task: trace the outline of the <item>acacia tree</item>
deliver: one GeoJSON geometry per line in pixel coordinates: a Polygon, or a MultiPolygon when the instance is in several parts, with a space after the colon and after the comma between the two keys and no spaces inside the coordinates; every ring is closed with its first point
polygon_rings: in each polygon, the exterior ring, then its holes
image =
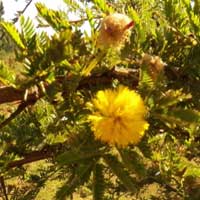
{"type": "Polygon", "coordinates": [[[2,22],[1,26],[16,45],[15,53],[19,68],[12,69],[1,61],[0,66],[0,79],[1,83],[0,92],[1,113],[0,122],[0,139],[1,199],[80,199],[146,199],[200,199],[200,171],[199,166],[200,130],[199,126],[200,96],[200,32],[199,1],[180,0],[146,1],[119,0],[115,1],[95,0],[78,2],[65,0],[66,8],[81,18],[76,21],[69,21],[67,13],[46,8],[43,4],[37,3],[39,27],[48,26],[54,29],[55,33],[50,37],[44,32],[38,32],[31,19],[21,16],[20,20],[21,28],[19,32],[12,23],[2,22]],[[114,14],[114,20],[109,18],[114,13],[122,13],[129,21],[124,28],[120,25],[126,23],[114,14]],[[85,22],[89,22],[90,30],[83,32],[82,27],[85,22]],[[121,118],[121,110],[125,112],[125,117],[121,118]],[[40,194],[45,191],[45,197],[40,194]]]}

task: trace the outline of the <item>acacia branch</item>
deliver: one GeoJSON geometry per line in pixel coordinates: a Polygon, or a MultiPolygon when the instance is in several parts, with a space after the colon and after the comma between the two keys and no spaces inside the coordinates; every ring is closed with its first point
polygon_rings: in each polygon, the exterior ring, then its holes
{"type": "Polygon", "coordinates": [[[20,167],[26,164],[34,162],[41,160],[42,160],[54,157],[54,156],[64,148],[61,147],[63,147],[61,143],[58,144],[50,145],[45,146],[43,149],[37,151],[33,151],[29,153],[25,153],[22,159],[14,161],[12,161],[9,163],[7,165],[6,169],[8,170],[16,167],[20,167]]]}
{"type": "MultiPolygon", "coordinates": [[[[111,83],[113,79],[118,79],[121,83],[121,81],[128,80],[132,82],[132,86],[136,86],[138,83],[138,73],[136,70],[130,69],[126,69],[114,68],[116,69],[103,73],[105,74],[98,75],[100,74],[92,75],[87,77],[83,77],[79,84],[77,88],[78,89],[88,88],[88,86],[91,86],[95,84],[107,84],[111,83]]],[[[9,87],[4,86],[0,88],[0,104],[9,103],[13,102],[16,103],[20,103],[24,101],[24,99],[25,89],[18,89],[8,86],[9,87]]],[[[27,101],[30,102],[34,102],[44,96],[44,93],[40,90],[37,95],[34,93],[29,93],[27,97],[27,101]]],[[[60,84],[63,84],[66,79],[67,78],[63,76],[59,77],[57,77],[56,82],[60,84]]],[[[46,91],[50,86],[49,84],[44,84],[46,91]]],[[[70,77],[67,77],[68,81],[70,77]]]]}
{"type": "Polygon", "coordinates": [[[22,159],[10,162],[9,164],[8,162],[7,169],[9,169],[17,167],[21,167],[22,165],[34,162],[45,159],[52,157],[54,152],[49,151],[43,152],[45,151],[36,151],[32,152],[22,159]]]}
{"type": "Polygon", "coordinates": [[[24,95],[24,91],[19,89],[13,88],[15,87],[7,86],[4,86],[0,87],[0,104],[14,102],[21,102],[23,98],[24,95]]]}
{"type": "Polygon", "coordinates": [[[4,127],[5,126],[10,122],[18,115],[28,106],[34,104],[34,102],[29,102],[31,101],[27,102],[23,102],[18,106],[17,110],[10,115],[7,119],[0,123],[0,129],[4,127]]]}
{"type": "MultiPolygon", "coordinates": [[[[16,100],[16,97],[20,97],[21,98],[16,101],[20,102],[20,104],[16,110],[6,119],[2,122],[0,124],[0,129],[7,125],[8,124],[14,119],[23,111],[25,110],[25,108],[36,103],[36,102],[39,98],[41,96],[44,94],[41,91],[39,97],[38,94],[36,92],[32,92],[29,96],[28,92],[27,95],[26,100],[23,93],[28,91],[19,90],[17,93],[15,88],[10,88],[9,86],[8,90],[5,90],[5,88],[3,88],[4,93],[2,92],[6,97],[15,97],[12,100],[16,100]],[[10,94],[9,96],[5,95],[6,91],[7,92],[9,91],[13,92],[17,94],[16,96],[10,94]]],[[[4,98],[1,99],[5,100],[4,98]]],[[[10,100],[12,99],[8,99],[10,100]]]]}
{"type": "MultiPolygon", "coordinates": [[[[20,167],[26,164],[27,164],[41,160],[52,158],[62,150],[63,148],[62,144],[55,144],[57,145],[53,145],[45,147],[42,150],[38,151],[34,151],[29,153],[25,155],[23,159],[18,160],[10,162],[7,166],[7,170],[17,167],[20,167]]],[[[147,184],[151,184],[155,182],[161,185],[167,189],[167,191],[176,193],[180,196],[182,197],[183,196],[177,189],[166,183],[154,177],[151,177],[151,176],[139,182],[138,183],[137,185],[141,187],[147,184]]]]}

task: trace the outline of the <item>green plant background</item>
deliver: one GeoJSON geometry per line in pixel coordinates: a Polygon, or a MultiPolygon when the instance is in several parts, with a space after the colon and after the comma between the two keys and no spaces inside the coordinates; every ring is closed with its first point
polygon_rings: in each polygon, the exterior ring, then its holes
{"type": "Polygon", "coordinates": [[[21,15],[19,19],[21,26],[21,31],[17,30],[14,24],[1,20],[0,32],[8,39],[0,42],[1,47],[0,56],[0,94],[2,98],[0,108],[0,176],[1,187],[0,198],[13,200],[88,199],[100,200],[151,199],[177,199],[196,200],[200,199],[200,65],[200,1],[178,0],[108,0],[75,1],[65,0],[67,10],[79,16],[80,20],[76,21],[69,21],[67,13],[46,8],[43,4],[37,2],[38,20],[40,27],[52,27],[55,32],[51,37],[44,32],[38,32],[31,19],[21,15]],[[131,145],[124,149],[109,146],[94,139],[93,134],[87,121],[88,110],[86,104],[99,89],[115,88],[118,84],[123,84],[139,92],[143,98],[148,109],[147,120],[151,126],[141,141],[138,145],[131,145]],[[101,19],[108,14],[117,12],[126,14],[133,19],[135,24],[129,41],[120,52],[109,50],[99,50],[96,46],[96,40],[101,19]],[[146,69],[150,66],[143,66],[140,61],[143,53],[159,56],[166,64],[164,71],[160,75],[154,81],[146,69]],[[10,94],[15,94],[19,101],[11,101],[12,96],[2,96],[4,90],[10,94]],[[88,20],[91,30],[83,32],[81,26],[88,20]],[[86,69],[92,69],[87,77],[82,72],[86,69]]]}

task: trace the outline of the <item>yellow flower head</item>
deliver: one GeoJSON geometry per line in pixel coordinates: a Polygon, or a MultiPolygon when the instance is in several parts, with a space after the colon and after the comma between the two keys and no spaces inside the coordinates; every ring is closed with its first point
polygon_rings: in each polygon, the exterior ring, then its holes
{"type": "Polygon", "coordinates": [[[121,48],[126,40],[127,40],[129,35],[130,35],[130,28],[133,27],[134,24],[132,20],[127,16],[123,14],[115,13],[107,16],[103,19],[101,25],[98,38],[97,40],[97,44],[101,47],[110,47],[121,48]]]}
{"type": "Polygon", "coordinates": [[[144,117],[147,112],[142,99],[136,92],[127,88],[128,87],[120,86],[115,90],[108,89],[104,91],[99,91],[96,96],[92,101],[92,108],[93,112],[88,118],[91,123],[94,134],[96,138],[100,140],[109,144],[124,147],[131,143],[136,145],[140,140],[144,134],[144,130],[148,129],[149,124],[145,121],[144,117]]]}

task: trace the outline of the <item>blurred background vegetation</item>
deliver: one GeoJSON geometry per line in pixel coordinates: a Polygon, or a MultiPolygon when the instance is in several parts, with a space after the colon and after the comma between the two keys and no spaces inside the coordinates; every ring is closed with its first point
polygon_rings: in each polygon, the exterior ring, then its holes
{"type": "Polygon", "coordinates": [[[200,0],[82,0],[78,1],[64,0],[68,13],[49,9],[40,3],[36,4],[39,26],[35,27],[32,19],[28,18],[21,13],[15,20],[20,22],[20,31],[15,27],[15,23],[6,22],[3,18],[4,9],[1,2],[0,7],[0,113],[0,200],[28,200],[32,199],[43,200],[57,199],[62,200],[67,199],[122,200],[129,199],[138,200],[161,199],[200,200],[200,27],[200,0]],[[93,134],[87,121],[88,110],[86,104],[98,90],[117,87],[120,83],[139,92],[144,100],[149,112],[147,117],[150,127],[141,141],[138,145],[131,145],[126,148],[111,147],[94,139],[93,134]],[[113,12],[123,13],[129,16],[135,23],[130,39],[121,51],[108,50],[102,55],[96,44],[99,26],[102,18],[113,12]],[[165,64],[164,69],[160,70],[154,62],[144,62],[144,54],[155,59],[162,59],[165,64]],[[52,27],[55,32],[50,36],[44,31],[38,32],[38,27],[52,27]],[[80,20],[70,21],[68,17],[69,12],[75,14],[80,20]],[[83,69],[93,67],[88,76],[84,76],[83,69]],[[85,22],[89,22],[90,29],[83,31],[82,27],[85,22]]]}

